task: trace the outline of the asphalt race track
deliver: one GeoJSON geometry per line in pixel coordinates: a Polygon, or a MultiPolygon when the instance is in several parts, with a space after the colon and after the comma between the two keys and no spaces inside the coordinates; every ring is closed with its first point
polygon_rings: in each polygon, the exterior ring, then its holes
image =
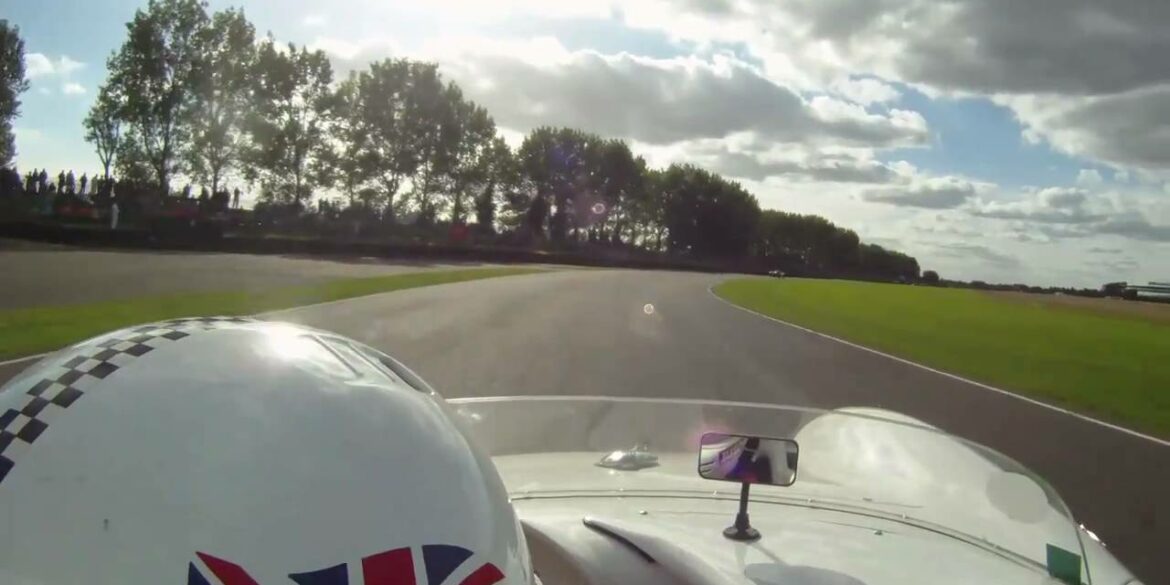
{"type": "MultiPolygon", "coordinates": [[[[269,314],[271,318],[303,323],[352,336],[400,358],[448,397],[524,394],[586,394],[723,399],[823,407],[874,406],[902,412],[1006,453],[1052,481],[1081,522],[1094,531],[1146,583],[1164,582],[1170,573],[1170,447],[1104,427],[743,312],[715,298],[707,289],[722,278],[714,275],[606,270],[572,270],[408,290],[269,314]]],[[[15,366],[0,368],[0,380],[14,375],[15,366]]]]}

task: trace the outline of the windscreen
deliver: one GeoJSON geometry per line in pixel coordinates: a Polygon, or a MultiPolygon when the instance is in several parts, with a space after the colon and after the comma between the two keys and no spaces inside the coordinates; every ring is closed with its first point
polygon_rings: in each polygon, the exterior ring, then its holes
{"type": "MultiPolygon", "coordinates": [[[[992,450],[895,413],[869,408],[826,410],[744,403],[581,397],[518,397],[454,400],[450,401],[477,442],[492,456],[513,498],[611,494],[655,496],[734,497],[740,489],[736,484],[703,480],[698,473],[700,437],[705,433],[719,432],[792,439],[799,445],[799,463],[794,484],[788,487],[753,485],[752,500],[823,507],[903,521],[987,547],[1043,571],[1054,555],[1083,557],[1075,523],[1059,495],[1045,481],[1016,462],[992,450]],[[599,463],[616,452],[645,452],[648,463],[621,469],[599,463]]],[[[769,513],[756,507],[752,514],[769,513]]]]}

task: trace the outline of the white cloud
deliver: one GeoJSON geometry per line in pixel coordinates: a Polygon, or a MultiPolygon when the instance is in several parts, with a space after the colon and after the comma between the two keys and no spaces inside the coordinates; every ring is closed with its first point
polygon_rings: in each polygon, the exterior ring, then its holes
{"type": "Polygon", "coordinates": [[[1170,3],[1160,0],[1101,2],[1094,0],[961,0],[938,2],[927,0],[879,0],[695,2],[691,0],[649,0],[623,10],[625,23],[694,42],[740,44],[763,64],[765,75],[805,91],[833,91],[860,103],[881,103],[840,85],[842,80],[874,77],[910,84],[930,95],[957,94],[993,96],[1013,110],[1033,140],[1049,142],[1060,151],[1117,166],[1170,170],[1170,149],[1164,148],[1170,129],[1170,47],[1170,3]]]}
{"type": "Polygon", "coordinates": [[[833,82],[831,89],[835,92],[855,102],[866,105],[889,102],[898,100],[901,94],[893,87],[885,83],[871,78],[853,79],[849,78],[833,82]]]}
{"type": "Polygon", "coordinates": [[[78,95],[86,93],[84,86],[70,80],[72,73],[84,67],[84,63],[75,60],[65,55],[60,56],[54,59],[41,53],[30,53],[26,55],[26,76],[33,81],[37,92],[42,95],[49,95],[54,91],[39,81],[60,81],[61,92],[66,95],[78,95]]]}
{"type": "Polygon", "coordinates": [[[589,50],[570,51],[554,39],[546,37],[510,41],[471,37],[447,37],[432,39],[414,51],[404,52],[388,39],[345,40],[320,36],[308,46],[326,51],[340,74],[386,56],[407,56],[439,62],[445,76],[458,82],[467,95],[489,109],[500,126],[523,132],[541,125],[571,126],[605,135],[660,145],[705,138],[719,138],[750,131],[771,142],[876,148],[924,145],[930,136],[924,118],[917,112],[899,109],[873,113],[860,105],[823,95],[807,100],[794,89],[767,79],[760,70],[730,54],[652,58],[623,53],[607,54],[589,50]]]}
{"type": "MultiPolygon", "coordinates": [[[[1170,36],[1164,27],[1170,20],[1170,4],[1157,0],[1102,3],[1092,0],[956,0],[947,3],[924,0],[834,0],[830,2],[755,0],[704,2],[692,0],[648,0],[636,3],[605,1],[590,3],[487,0],[475,4],[446,0],[431,7],[447,18],[469,18],[473,13],[497,21],[534,10],[545,18],[603,18],[697,44],[702,52],[723,44],[739,46],[760,66],[755,74],[798,94],[827,92],[864,106],[891,103],[899,93],[888,81],[908,83],[932,95],[951,92],[993,96],[1016,112],[1032,141],[1047,141],[1061,151],[1122,167],[1170,169],[1170,149],[1163,148],[1170,118],[1170,62],[1161,57],[1170,53],[1170,36]]],[[[354,59],[368,43],[334,40],[333,54],[354,59]]],[[[919,129],[917,114],[879,114],[912,130],[919,129]]],[[[523,61],[533,63],[562,55],[563,47],[547,55],[525,55],[523,61]]],[[[580,54],[573,54],[578,69],[589,68],[580,54]]],[[[529,106],[536,111],[552,107],[539,100],[529,106]]],[[[486,67],[488,57],[473,60],[486,67]]],[[[517,90],[515,97],[534,97],[517,90]]]]}
{"type": "Polygon", "coordinates": [[[1094,187],[1099,186],[1103,183],[1103,179],[1099,171],[1095,169],[1081,169],[1078,174],[1076,181],[1078,185],[1089,187],[1094,187]]]}
{"type": "Polygon", "coordinates": [[[30,53],[25,56],[26,75],[30,80],[42,77],[57,76],[64,78],[84,66],[82,62],[76,61],[65,55],[60,56],[55,60],[41,53],[30,53]]]}
{"type": "Polygon", "coordinates": [[[351,40],[328,37],[318,37],[306,45],[311,50],[322,50],[330,57],[335,67],[337,76],[352,70],[366,67],[371,61],[393,56],[398,57],[403,56],[400,46],[392,39],[386,38],[364,38],[356,40],[351,40]]]}
{"type": "MultiPolygon", "coordinates": [[[[1170,201],[1158,206],[1162,198],[1087,191],[1085,204],[1093,213],[1102,213],[1109,218],[1095,223],[1048,223],[1027,219],[999,219],[972,214],[990,200],[1045,199],[1055,206],[1074,205],[1078,197],[1048,190],[1042,198],[1039,188],[1022,193],[1004,193],[1002,187],[957,177],[935,182],[935,186],[951,184],[963,193],[962,180],[971,183],[975,194],[957,207],[937,209],[905,205],[857,204],[874,187],[870,185],[806,180],[798,175],[784,174],[760,182],[743,179],[743,184],[758,196],[762,206],[825,216],[839,225],[855,230],[865,242],[889,243],[892,247],[915,256],[923,268],[935,269],[948,278],[979,279],[991,282],[1023,282],[1042,285],[1069,285],[1095,287],[1112,280],[1158,279],[1157,267],[1166,264],[1153,259],[1165,258],[1167,244],[1158,240],[1170,224],[1170,201]],[[1122,255],[1151,260],[1129,270],[1084,263],[1091,247],[1123,250],[1122,255]]],[[[889,189],[934,179],[906,163],[886,164],[897,176],[880,189],[889,189]]]]}
{"type": "MultiPolygon", "coordinates": [[[[773,145],[752,132],[732,134],[725,138],[698,139],[674,144],[653,157],[668,164],[677,162],[695,164],[732,178],[759,181],[780,177],[793,181],[833,184],[848,183],[888,183],[898,178],[897,172],[890,166],[873,159],[872,148],[846,148],[818,147],[796,144],[773,145]]],[[[654,145],[637,144],[639,151],[654,150],[654,145]]]]}
{"type": "Polygon", "coordinates": [[[929,0],[858,0],[804,1],[749,0],[738,2],[707,3],[690,0],[651,0],[623,10],[625,21],[633,26],[663,30],[676,37],[705,42],[745,43],[759,56],[785,55],[806,70],[849,75],[868,72],[884,78],[926,84],[941,89],[988,93],[1107,93],[1131,89],[1170,79],[1170,67],[1161,56],[1170,52],[1170,38],[1164,27],[1170,19],[1170,7],[1160,0],[1137,0],[1103,3],[1092,0],[959,0],[936,2],[929,0]]]}
{"type": "Polygon", "coordinates": [[[881,147],[923,145],[929,137],[925,121],[919,113],[900,109],[876,114],[856,104],[821,95],[807,100],[791,88],[769,80],[758,69],[730,55],[718,54],[705,58],[695,56],[660,59],[636,56],[627,53],[607,54],[587,50],[569,51],[552,39],[537,39],[522,43],[497,42],[478,39],[443,39],[424,49],[423,56],[439,60],[445,74],[459,82],[469,96],[487,107],[501,125],[522,131],[545,124],[572,126],[605,135],[658,144],[705,138],[724,138],[737,132],[755,132],[764,140],[787,143],[881,147]]]}
{"type": "Polygon", "coordinates": [[[1170,149],[1164,148],[1170,132],[1170,83],[1121,93],[1101,96],[1030,95],[1016,96],[997,96],[996,101],[1011,108],[1025,127],[1025,136],[1032,141],[1046,141],[1059,151],[1075,156],[1085,157],[1123,167],[1142,169],[1170,170],[1170,149]]]}
{"type": "Polygon", "coordinates": [[[326,38],[319,38],[306,45],[309,49],[314,51],[319,50],[323,51],[331,57],[338,58],[344,61],[353,60],[363,51],[363,46],[353,42],[340,39],[326,38]]]}
{"type": "Polygon", "coordinates": [[[966,209],[972,216],[1007,222],[1012,230],[1042,241],[1093,238],[1103,236],[1120,237],[1133,242],[1170,242],[1170,203],[1162,197],[1138,191],[1092,191],[1081,188],[1050,187],[1039,189],[1028,189],[1021,195],[1008,200],[989,201],[982,199],[975,200],[966,209]]]}
{"type": "Polygon", "coordinates": [[[1124,250],[1117,248],[1113,248],[1097,246],[1092,247],[1088,248],[1087,252],[1094,254],[1111,255],[1115,255],[1122,254],[1124,250]]]}
{"type": "MultiPolygon", "coordinates": [[[[1029,192],[1022,198],[1010,201],[1002,201],[978,202],[972,211],[974,215],[996,219],[1022,220],[1034,222],[1060,224],[1084,224],[1103,220],[1112,210],[1103,208],[1099,205],[1091,205],[1089,193],[1079,188],[1050,187],[1029,192]]],[[[1104,203],[1104,200],[1093,200],[1097,203],[1104,203]]]]}
{"type": "Polygon", "coordinates": [[[969,218],[959,211],[946,210],[930,211],[920,211],[921,218],[929,221],[916,223],[913,227],[915,231],[927,233],[943,233],[956,234],[965,237],[980,237],[986,235],[992,235],[982,220],[969,218]]]}
{"type": "Polygon", "coordinates": [[[501,20],[515,16],[530,18],[595,18],[606,19],[612,17],[614,8],[621,3],[602,0],[597,2],[533,0],[482,0],[471,2],[464,0],[433,0],[427,3],[427,8],[442,13],[444,18],[457,18],[481,23],[501,20]]]}
{"type": "Polygon", "coordinates": [[[1102,270],[1109,273],[1126,272],[1130,272],[1141,267],[1141,263],[1135,259],[1130,257],[1125,257],[1121,258],[1098,258],[1088,259],[1084,261],[1085,266],[1095,270],[1102,270]]]}
{"type": "Polygon", "coordinates": [[[319,28],[325,26],[328,22],[325,16],[318,14],[308,14],[302,18],[301,23],[305,28],[319,28]]]}
{"type": "Polygon", "coordinates": [[[511,148],[516,149],[522,145],[526,133],[503,127],[497,127],[497,133],[511,148]]]}
{"type": "Polygon", "coordinates": [[[1131,239],[1158,242],[1170,242],[1170,224],[1153,224],[1143,216],[1111,219],[1093,229],[1096,233],[1120,236],[1131,239]]]}
{"type": "Polygon", "coordinates": [[[933,209],[953,209],[963,206],[975,196],[980,186],[965,178],[953,176],[944,176],[940,177],[913,177],[904,185],[867,190],[862,196],[864,201],[900,206],[933,209]]]}
{"type": "Polygon", "coordinates": [[[67,76],[74,71],[83,67],[84,63],[72,60],[68,56],[62,55],[58,60],[56,68],[59,75],[67,76]]]}
{"type": "Polygon", "coordinates": [[[51,74],[54,68],[52,61],[42,53],[28,53],[25,57],[26,76],[31,79],[51,74]]]}
{"type": "Polygon", "coordinates": [[[933,244],[938,255],[966,260],[970,259],[1000,267],[1012,268],[1021,266],[1021,262],[1017,257],[994,250],[986,246],[960,242],[942,242],[933,244]]]}

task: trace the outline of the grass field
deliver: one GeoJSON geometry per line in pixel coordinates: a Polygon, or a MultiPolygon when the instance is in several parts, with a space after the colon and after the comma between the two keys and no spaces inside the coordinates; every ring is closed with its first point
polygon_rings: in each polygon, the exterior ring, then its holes
{"type": "Polygon", "coordinates": [[[1148,311],[1120,311],[1108,303],[1125,303],[1104,298],[1096,302],[1065,302],[1062,298],[1031,295],[1000,295],[970,290],[823,280],[742,278],[726,281],[715,288],[717,295],[749,309],[940,369],[1164,436],[1170,436],[1170,324],[1157,304],[1148,311]]]}
{"type": "Polygon", "coordinates": [[[113,329],[139,323],[186,316],[221,315],[242,315],[397,290],[495,277],[542,272],[539,268],[515,267],[500,267],[405,273],[378,277],[340,279],[318,284],[276,288],[260,291],[207,292],[145,297],[77,305],[52,306],[0,311],[0,359],[16,357],[55,349],[113,329]]]}

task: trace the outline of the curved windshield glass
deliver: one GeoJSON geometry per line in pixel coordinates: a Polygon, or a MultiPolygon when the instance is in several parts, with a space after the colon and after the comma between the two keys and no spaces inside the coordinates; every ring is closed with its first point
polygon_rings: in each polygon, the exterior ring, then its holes
{"type": "MultiPolygon", "coordinates": [[[[792,439],[800,446],[796,481],[789,487],[759,485],[751,487],[751,500],[825,508],[891,519],[971,542],[1043,572],[1052,558],[1084,558],[1075,522],[1059,495],[1041,478],[1002,454],[895,413],[872,408],[820,409],[716,401],[636,399],[593,397],[510,397],[449,400],[477,441],[493,458],[513,499],[617,494],[622,496],[689,495],[698,498],[738,498],[738,484],[701,479],[698,472],[699,444],[703,433],[718,432],[792,439]],[[558,473],[553,463],[574,465],[574,473],[558,473]],[[623,460],[630,465],[606,465],[603,461],[623,460]]],[[[757,506],[751,514],[770,513],[757,506]]]]}

